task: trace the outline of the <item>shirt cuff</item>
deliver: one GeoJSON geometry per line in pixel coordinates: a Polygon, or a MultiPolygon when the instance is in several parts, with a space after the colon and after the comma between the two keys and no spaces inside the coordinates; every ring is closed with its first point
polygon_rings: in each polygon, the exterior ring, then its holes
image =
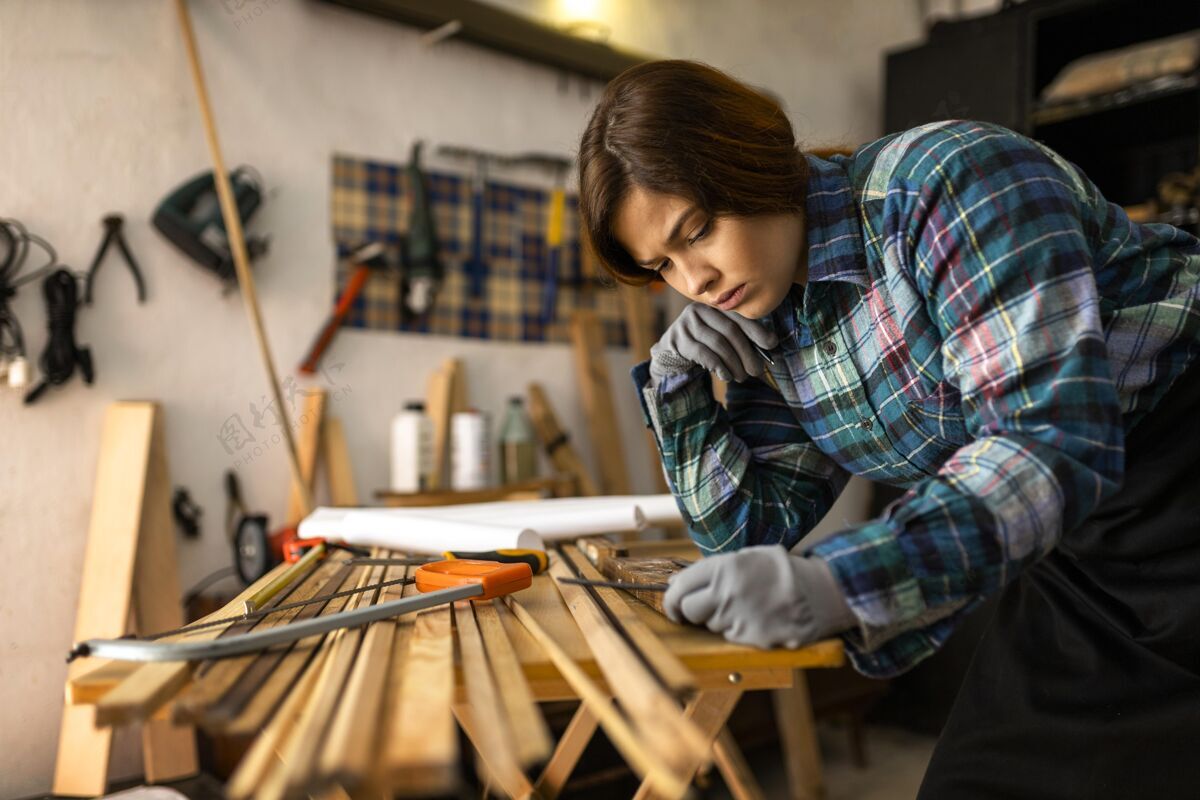
{"type": "Polygon", "coordinates": [[[873,651],[902,632],[927,627],[966,605],[966,598],[931,607],[927,603],[916,577],[911,573],[896,530],[886,520],[874,520],[817,543],[808,554],[822,559],[830,568],[858,622],[857,629],[846,634],[847,642],[862,651],[873,651]]]}
{"type": "Polygon", "coordinates": [[[716,402],[712,393],[710,376],[706,371],[697,366],[685,372],[656,379],[649,372],[650,361],[646,360],[635,366],[631,373],[638,395],[646,425],[662,434],[668,427],[688,418],[697,412],[709,413],[716,402]]]}

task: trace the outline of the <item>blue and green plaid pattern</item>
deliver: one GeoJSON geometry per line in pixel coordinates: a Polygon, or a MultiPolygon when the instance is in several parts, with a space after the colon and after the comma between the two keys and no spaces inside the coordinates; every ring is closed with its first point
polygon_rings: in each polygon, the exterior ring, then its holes
{"type": "Polygon", "coordinates": [[[1134,224],[1072,165],[1045,147],[998,126],[958,121],[932,124],[870,143],[849,156],[813,159],[808,204],[809,277],[765,320],[781,335],[771,370],[783,395],[756,381],[730,386],[724,409],[714,401],[707,375],[697,370],[651,385],[646,362],[633,371],[648,423],[655,432],[674,493],[699,546],[710,554],[768,542],[794,546],[826,512],[851,473],[908,489],[879,519],[847,529],[815,545],[809,552],[827,561],[862,625],[845,637],[853,660],[862,672],[880,677],[902,672],[939,648],[964,613],[1050,550],[1123,482],[1124,440],[1200,352],[1200,241],[1173,226],[1134,224]]]}
{"type": "MultiPolygon", "coordinates": [[[[570,342],[569,315],[574,308],[593,309],[601,321],[608,346],[626,347],[627,339],[621,304],[615,287],[584,280],[581,269],[577,197],[567,195],[554,320],[548,324],[542,314],[548,250],[545,239],[550,202],[550,192],[488,181],[484,191],[483,260],[486,265],[482,296],[471,296],[463,264],[472,256],[472,177],[427,171],[426,181],[445,277],[433,309],[424,320],[401,322],[399,277],[382,272],[372,274],[344,322],[353,327],[478,338],[539,342],[570,342]]],[[[365,243],[377,241],[392,246],[394,259],[407,228],[411,197],[403,165],[335,155],[332,164],[332,220],[337,251],[336,290],[339,295],[353,270],[346,261],[349,254],[365,243]]]]}

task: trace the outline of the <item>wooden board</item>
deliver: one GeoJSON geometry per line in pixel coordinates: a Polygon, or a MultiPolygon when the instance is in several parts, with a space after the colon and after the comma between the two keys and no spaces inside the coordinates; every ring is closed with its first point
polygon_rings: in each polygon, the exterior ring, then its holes
{"type": "MultiPolygon", "coordinates": [[[[179,580],[175,541],[175,529],[171,505],[172,487],[169,475],[163,413],[159,409],[154,416],[154,433],[150,450],[148,475],[142,503],[142,516],[134,581],[134,611],[137,631],[141,636],[176,629],[184,624],[183,608],[174,599],[183,595],[179,580]]],[[[194,775],[198,770],[195,735],[192,727],[177,725],[168,720],[153,718],[142,725],[143,767],[147,783],[159,783],[194,775]]]]}
{"type": "MultiPolygon", "coordinates": [[[[622,304],[631,355],[635,364],[650,358],[650,349],[655,341],[653,327],[651,295],[649,287],[637,287],[626,284],[618,283],[618,293],[622,304]]],[[[661,466],[661,458],[658,446],[652,429],[648,428],[645,430],[646,452],[650,459],[652,479],[654,483],[654,490],[659,493],[669,492],[661,466]]]]}
{"type": "Polygon", "coordinates": [[[601,493],[571,441],[569,435],[563,430],[542,386],[536,382],[528,385],[530,419],[539,441],[544,451],[556,470],[561,474],[568,476],[576,482],[578,495],[586,496],[596,496],[601,493]]]}
{"type": "MultiPolygon", "coordinates": [[[[115,638],[126,634],[133,604],[134,576],[144,521],[144,502],[169,504],[169,485],[164,499],[161,480],[151,474],[153,440],[162,434],[156,423],[157,406],[148,402],[118,402],[108,406],[100,436],[99,455],[74,634],[76,642],[91,638],[115,638]]],[[[105,793],[112,736],[111,729],[95,727],[96,708],[68,705],[63,710],[53,788],[55,795],[93,796],[105,793]]],[[[92,667],[85,658],[68,665],[68,682],[88,672],[92,667]]],[[[155,550],[149,554],[157,561],[162,551],[155,550]]]]}
{"type": "MultiPolygon", "coordinates": [[[[679,697],[696,689],[696,682],[693,676],[682,663],[645,625],[626,601],[627,595],[624,590],[594,587],[594,594],[604,605],[608,615],[641,654],[665,686],[679,697]]],[[[602,576],[575,546],[566,546],[559,551],[576,573],[582,578],[590,580],[604,580],[602,576]]]]}
{"type": "Polygon", "coordinates": [[[606,494],[630,494],[628,473],[612,398],[611,383],[607,366],[605,341],[598,317],[588,309],[577,309],[572,313],[571,330],[575,362],[585,413],[587,417],[598,469],[600,490],[606,494]]]}
{"type": "MultiPolygon", "coordinates": [[[[297,443],[300,469],[310,498],[313,492],[317,458],[320,447],[327,394],[324,389],[318,389],[305,395],[299,419],[297,443]]],[[[305,496],[294,483],[290,485],[287,518],[287,525],[294,526],[309,512],[305,496]]]]}
{"type": "Polygon", "coordinates": [[[359,505],[353,469],[341,420],[337,417],[327,416],[324,422],[322,440],[322,458],[328,478],[331,505],[339,507],[355,507],[359,505]]]}

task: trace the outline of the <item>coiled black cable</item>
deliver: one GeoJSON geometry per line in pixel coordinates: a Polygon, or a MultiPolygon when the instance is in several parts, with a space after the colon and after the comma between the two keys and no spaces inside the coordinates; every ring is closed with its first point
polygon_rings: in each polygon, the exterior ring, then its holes
{"type": "Polygon", "coordinates": [[[14,219],[0,218],[0,359],[12,359],[25,356],[25,345],[20,323],[9,306],[19,286],[43,276],[56,262],[56,254],[52,246],[43,238],[27,231],[22,223],[14,219]],[[48,257],[47,261],[31,273],[21,275],[31,243],[40,246],[48,257]]]}
{"type": "Polygon", "coordinates": [[[43,293],[46,300],[49,332],[49,339],[39,361],[43,380],[23,399],[26,405],[36,401],[49,386],[63,384],[71,377],[78,366],[85,382],[91,385],[94,377],[93,365],[89,348],[81,348],[76,344],[74,331],[76,310],[78,306],[78,286],[76,276],[66,269],[60,268],[51,273],[43,282],[43,293]]]}

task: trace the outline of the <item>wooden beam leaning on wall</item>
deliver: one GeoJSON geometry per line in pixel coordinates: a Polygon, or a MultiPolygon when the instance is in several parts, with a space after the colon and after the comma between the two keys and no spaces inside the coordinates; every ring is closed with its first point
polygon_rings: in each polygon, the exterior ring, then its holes
{"type": "MultiPolygon", "coordinates": [[[[112,404],[106,413],[100,441],[99,457],[75,629],[75,640],[118,637],[125,634],[132,609],[138,632],[150,633],[182,624],[182,612],[173,599],[180,597],[162,414],[156,404],[147,402],[120,402],[112,404]]],[[[96,708],[70,705],[64,707],[53,788],[56,795],[93,796],[105,793],[113,731],[96,727],[96,708]]],[[[160,720],[145,724],[142,734],[147,780],[153,782],[191,775],[197,768],[193,730],[174,727],[160,720]]],[[[78,660],[68,667],[68,682],[93,669],[94,665],[78,660]]]]}
{"type": "MultiPolygon", "coordinates": [[[[623,308],[630,349],[634,364],[650,357],[650,349],[654,342],[651,296],[649,287],[636,287],[625,284],[618,284],[618,292],[623,308]]],[[[647,449],[651,465],[653,479],[657,493],[665,493],[669,492],[661,466],[661,458],[657,442],[652,429],[646,427],[645,434],[647,449]]]]}
{"type": "Polygon", "coordinates": [[[466,410],[466,382],[461,360],[451,358],[446,360],[441,368],[431,375],[428,382],[426,400],[426,412],[432,421],[433,431],[433,463],[430,478],[430,490],[436,490],[448,486],[447,475],[451,417],[456,412],[466,410]]]}
{"type": "Polygon", "coordinates": [[[296,525],[312,510],[306,506],[306,496],[312,502],[318,456],[321,448],[327,392],[323,389],[317,389],[305,395],[300,415],[297,421],[297,454],[304,485],[303,489],[292,482],[289,492],[289,497],[286,524],[290,526],[296,525]]]}
{"type": "Polygon", "coordinates": [[[600,320],[592,310],[576,308],[571,317],[571,331],[575,360],[584,407],[596,456],[601,491],[606,494],[630,494],[627,464],[625,460],[614,406],[606,357],[606,344],[600,320]]]}
{"type": "Polygon", "coordinates": [[[583,496],[596,496],[600,494],[596,484],[570,440],[569,436],[562,428],[542,386],[536,382],[528,385],[529,407],[532,425],[545,453],[557,471],[572,478],[576,483],[578,493],[583,496]]]}

